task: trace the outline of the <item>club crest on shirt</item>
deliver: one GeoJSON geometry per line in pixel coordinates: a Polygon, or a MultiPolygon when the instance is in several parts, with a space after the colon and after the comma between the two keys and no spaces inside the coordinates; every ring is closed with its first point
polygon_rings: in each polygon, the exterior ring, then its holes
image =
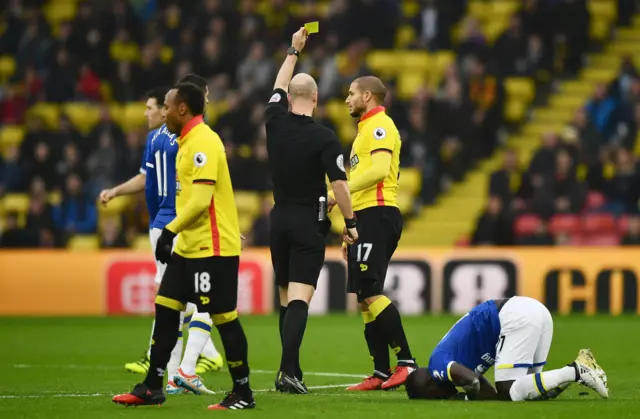
{"type": "Polygon", "coordinates": [[[207,160],[207,158],[205,154],[201,152],[196,152],[194,155],[194,163],[196,167],[203,167],[205,164],[207,160]]]}
{"type": "Polygon", "coordinates": [[[278,93],[274,93],[271,97],[269,101],[269,103],[279,102],[281,99],[281,95],[278,93]]]}
{"type": "Polygon", "coordinates": [[[373,134],[374,139],[376,140],[380,140],[386,138],[387,133],[385,129],[383,128],[375,128],[373,134]]]}

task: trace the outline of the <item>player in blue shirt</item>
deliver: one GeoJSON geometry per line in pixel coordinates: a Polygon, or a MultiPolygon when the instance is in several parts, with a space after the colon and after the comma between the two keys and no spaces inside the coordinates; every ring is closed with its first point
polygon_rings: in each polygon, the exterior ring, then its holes
{"type": "Polygon", "coordinates": [[[431,355],[428,368],[417,369],[409,375],[405,385],[409,399],[441,399],[461,397],[471,400],[508,400],[512,401],[535,400],[555,398],[575,381],[594,390],[604,398],[608,397],[606,375],[588,349],[581,350],[576,360],[564,368],[542,372],[549,352],[553,333],[553,322],[550,313],[543,304],[532,298],[517,296],[501,300],[490,300],[478,305],[460,319],[440,341],[431,355]],[[483,375],[495,364],[495,378],[495,389],[483,375]],[[458,394],[456,387],[461,387],[465,392],[458,394]]]}
{"type": "MultiPolygon", "coordinates": [[[[144,188],[150,219],[150,240],[154,255],[157,241],[164,227],[175,218],[175,194],[176,182],[175,163],[178,147],[176,136],[168,131],[163,122],[163,113],[164,99],[167,89],[156,89],[148,95],[145,114],[148,120],[150,132],[147,137],[142,166],[138,175],[126,182],[112,189],[103,191],[99,197],[105,206],[114,197],[141,192],[144,188]]],[[[181,315],[180,330],[184,322],[189,324],[189,339],[181,362],[183,344],[181,331],[167,367],[169,380],[166,391],[170,394],[178,394],[184,391],[173,382],[175,376],[185,388],[198,394],[210,393],[196,374],[219,369],[223,366],[223,359],[216,349],[210,337],[212,323],[208,313],[197,313],[195,304],[188,304],[186,310],[181,315]]],[[[140,361],[125,364],[125,368],[130,372],[146,374],[148,370],[151,345],[150,340],[149,348],[140,361]]],[[[193,74],[181,78],[180,82],[190,82],[197,85],[208,93],[206,80],[193,74]]],[[[159,286],[166,268],[166,264],[156,261],[156,271],[155,284],[159,286]]]]}

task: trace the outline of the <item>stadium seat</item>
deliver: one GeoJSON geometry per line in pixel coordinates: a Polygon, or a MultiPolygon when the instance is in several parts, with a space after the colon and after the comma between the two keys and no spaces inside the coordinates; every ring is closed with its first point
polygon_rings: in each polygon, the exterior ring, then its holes
{"type": "Polygon", "coordinates": [[[261,204],[259,195],[255,192],[241,191],[236,191],[234,195],[238,212],[238,213],[247,214],[253,216],[257,215],[260,211],[260,206],[261,204]]]}
{"type": "Polygon", "coordinates": [[[614,22],[617,17],[617,4],[615,0],[588,0],[587,4],[589,12],[592,16],[601,18],[605,18],[609,20],[609,22],[614,22]]]}
{"type": "Polygon", "coordinates": [[[593,213],[591,214],[585,214],[581,220],[581,230],[583,234],[591,236],[594,235],[605,234],[614,232],[616,227],[615,219],[612,214],[604,213],[593,213]]]}
{"type": "Polygon", "coordinates": [[[11,193],[6,195],[0,202],[2,206],[4,213],[13,212],[20,214],[24,214],[28,211],[29,203],[29,198],[27,194],[15,194],[11,193]]]}
{"type": "Polygon", "coordinates": [[[5,125],[0,128],[0,149],[4,149],[11,146],[19,146],[24,138],[25,132],[24,126],[12,125],[5,125]]]}
{"type": "Polygon", "coordinates": [[[397,196],[399,208],[402,214],[407,214],[412,212],[414,204],[414,196],[409,193],[405,192],[401,189],[400,189],[397,196]]]}
{"type": "Polygon", "coordinates": [[[405,100],[409,100],[422,88],[426,87],[426,83],[427,79],[424,73],[415,71],[405,71],[400,74],[398,78],[397,94],[399,98],[405,100]]]}
{"type": "Polygon", "coordinates": [[[565,108],[556,109],[548,108],[542,108],[540,109],[536,109],[533,114],[536,121],[552,124],[564,124],[569,122],[572,118],[575,112],[571,109],[565,108]]]}
{"type": "Polygon", "coordinates": [[[571,214],[556,214],[550,219],[549,224],[549,230],[550,234],[555,235],[559,233],[575,234],[580,232],[580,220],[578,216],[571,214]]]}
{"type": "Polygon", "coordinates": [[[515,234],[519,237],[533,235],[538,230],[542,223],[541,219],[538,215],[534,214],[524,214],[517,218],[514,224],[514,230],[515,234]]]}
{"type": "Polygon", "coordinates": [[[100,202],[96,202],[96,203],[100,216],[106,216],[118,214],[122,213],[127,208],[131,201],[131,196],[121,196],[109,202],[107,206],[102,205],[100,202]]]}
{"type": "Polygon", "coordinates": [[[53,206],[58,205],[61,203],[62,199],[62,193],[59,191],[54,191],[49,193],[47,199],[48,199],[48,203],[53,206]]]}
{"type": "MultiPolygon", "coordinates": [[[[593,93],[594,88],[592,84],[586,83],[582,81],[577,80],[575,81],[566,81],[561,83],[559,90],[563,95],[572,96],[576,96],[587,97],[593,93]]],[[[616,69],[619,64],[618,60],[616,60],[616,69]]]]}
{"type": "Polygon", "coordinates": [[[584,246],[616,246],[620,244],[620,236],[615,233],[608,233],[604,234],[600,234],[591,236],[582,236],[581,245],[584,246]]]}
{"type": "Polygon", "coordinates": [[[585,97],[581,96],[559,95],[555,95],[550,98],[549,103],[550,108],[563,108],[573,110],[579,109],[585,105],[585,97]]]}
{"type": "Polygon", "coordinates": [[[51,129],[57,129],[59,124],[60,116],[60,108],[58,105],[49,103],[38,103],[33,106],[27,111],[27,115],[37,116],[41,118],[46,126],[51,129]]]}
{"type": "Polygon", "coordinates": [[[605,196],[601,192],[595,191],[591,191],[586,195],[585,211],[591,211],[599,209],[604,206],[607,200],[605,196]]]}
{"type": "Polygon", "coordinates": [[[67,248],[71,250],[78,250],[83,251],[96,250],[100,247],[98,238],[94,235],[76,235],[71,238],[67,244],[67,248]]]}
{"type": "Polygon", "coordinates": [[[398,30],[396,34],[395,45],[395,49],[406,49],[410,47],[415,41],[417,36],[415,29],[410,25],[402,25],[398,30]]]}
{"type": "Polygon", "coordinates": [[[393,51],[376,50],[369,53],[366,58],[366,65],[373,73],[377,74],[381,77],[387,77],[395,75],[400,67],[401,69],[401,63],[398,63],[395,51],[393,51]]]}
{"type": "Polygon", "coordinates": [[[504,84],[507,95],[510,98],[515,98],[523,100],[527,103],[529,103],[534,99],[535,95],[535,87],[533,82],[531,79],[522,77],[510,77],[505,80],[504,84]]]}
{"type": "Polygon", "coordinates": [[[148,235],[143,234],[141,235],[136,236],[132,244],[132,248],[136,250],[138,250],[150,252],[151,250],[151,245],[150,240],[148,235]]]}
{"type": "Polygon", "coordinates": [[[95,125],[99,122],[100,116],[100,111],[98,106],[90,104],[77,102],[64,104],[61,111],[66,115],[67,115],[72,125],[80,132],[87,135],[95,125]]]}
{"type": "Polygon", "coordinates": [[[526,116],[527,112],[527,105],[524,100],[518,99],[507,99],[504,109],[504,114],[506,118],[509,122],[517,123],[523,121],[526,116]]]}
{"type": "Polygon", "coordinates": [[[408,71],[415,72],[419,72],[426,73],[430,71],[432,67],[432,57],[425,51],[407,51],[398,53],[397,59],[402,63],[402,72],[408,71]]]}
{"type": "MultiPolygon", "coordinates": [[[[582,71],[581,78],[586,81],[594,84],[599,83],[608,83],[616,77],[617,71],[613,69],[593,68],[586,68],[582,71]]],[[[637,45],[633,45],[633,52],[637,51],[637,45]]]]}
{"type": "Polygon", "coordinates": [[[592,16],[589,28],[589,35],[592,39],[601,41],[606,39],[610,34],[612,27],[612,22],[606,17],[597,16],[592,16]]]}
{"type": "Polygon", "coordinates": [[[16,63],[13,57],[6,55],[2,55],[4,56],[0,56],[0,82],[5,83],[12,77],[15,72],[16,68],[16,63]]]}
{"type": "Polygon", "coordinates": [[[420,169],[408,167],[406,168],[400,168],[400,175],[398,180],[399,188],[400,190],[408,192],[410,195],[415,197],[420,191],[422,186],[422,175],[420,169]]]}
{"type": "Polygon", "coordinates": [[[255,218],[252,214],[244,213],[240,213],[238,214],[238,218],[239,228],[241,233],[250,232],[252,229],[255,218]]]}
{"type": "Polygon", "coordinates": [[[620,217],[619,217],[617,221],[617,225],[616,227],[619,234],[623,235],[627,233],[629,226],[629,217],[628,215],[624,215],[620,217]]]}
{"type": "Polygon", "coordinates": [[[121,123],[121,127],[125,132],[145,126],[145,118],[144,114],[145,110],[145,104],[142,102],[131,102],[133,103],[128,103],[123,106],[123,111],[121,123]]]}

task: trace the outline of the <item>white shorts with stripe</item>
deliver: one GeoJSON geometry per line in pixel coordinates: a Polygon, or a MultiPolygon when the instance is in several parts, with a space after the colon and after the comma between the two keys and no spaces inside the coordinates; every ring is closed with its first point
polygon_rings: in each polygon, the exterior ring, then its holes
{"type": "Polygon", "coordinates": [[[550,312],[542,303],[532,298],[517,296],[507,301],[500,311],[499,316],[501,326],[500,337],[496,348],[495,371],[495,382],[510,381],[529,374],[542,371],[549,353],[553,335],[553,322],[550,312]]]}

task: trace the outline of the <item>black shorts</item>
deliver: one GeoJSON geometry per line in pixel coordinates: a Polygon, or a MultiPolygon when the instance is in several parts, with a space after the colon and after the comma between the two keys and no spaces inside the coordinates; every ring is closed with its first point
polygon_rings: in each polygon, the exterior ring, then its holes
{"type": "Polygon", "coordinates": [[[220,256],[201,258],[185,258],[173,252],[171,263],[167,265],[158,293],[159,296],[175,300],[183,304],[190,302],[196,304],[199,312],[214,314],[220,314],[235,311],[237,304],[238,274],[239,262],[239,256],[224,257],[220,256]]]}
{"type": "Polygon", "coordinates": [[[384,283],[389,262],[397,247],[401,236],[403,222],[401,214],[398,208],[385,206],[367,208],[355,213],[358,218],[357,227],[359,238],[357,242],[348,248],[348,273],[347,292],[357,294],[359,303],[368,298],[383,293],[384,283]]]}
{"type": "Polygon", "coordinates": [[[277,206],[272,209],[271,216],[270,250],[276,285],[285,287],[291,282],[301,283],[311,285],[315,288],[325,259],[326,237],[330,228],[330,220],[318,222],[316,209],[312,207],[292,206],[277,206]]]}

